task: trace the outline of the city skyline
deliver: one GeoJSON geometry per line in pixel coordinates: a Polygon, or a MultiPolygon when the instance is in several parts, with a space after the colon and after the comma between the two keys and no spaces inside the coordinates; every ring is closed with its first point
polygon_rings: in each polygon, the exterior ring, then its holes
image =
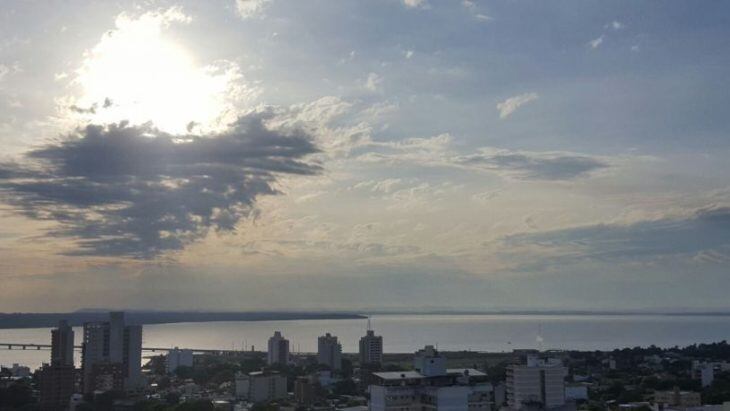
{"type": "Polygon", "coordinates": [[[0,12],[0,275],[4,292],[0,312],[66,312],[84,308],[232,311],[507,310],[657,310],[726,311],[730,246],[729,79],[730,4],[681,1],[671,3],[582,1],[526,2],[408,0],[334,1],[235,0],[216,2],[158,0],[109,4],[82,0],[52,8],[46,2],[8,2],[0,12]]]}

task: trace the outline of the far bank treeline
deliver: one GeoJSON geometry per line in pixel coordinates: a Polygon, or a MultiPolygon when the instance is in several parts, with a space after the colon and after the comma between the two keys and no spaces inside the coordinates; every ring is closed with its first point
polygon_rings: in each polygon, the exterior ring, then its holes
{"type": "MultiPolygon", "coordinates": [[[[190,322],[243,321],[309,320],[365,319],[363,315],[352,313],[322,312],[205,312],[187,311],[183,312],[167,311],[127,311],[125,315],[127,323],[140,325],[151,324],[190,322]]],[[[0,329],[55,327],[60,320],[66,320],[72,326],[79,326],[86,322],[103,321],[108,320],[108,311],[79,311],[68,313],[0,313],[0,329]]]]}

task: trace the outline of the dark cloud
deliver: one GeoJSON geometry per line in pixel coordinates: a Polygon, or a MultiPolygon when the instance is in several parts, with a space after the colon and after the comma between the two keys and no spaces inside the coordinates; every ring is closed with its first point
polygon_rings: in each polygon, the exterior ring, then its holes
{"type": "Polygon", "coordinates": [[[303,157],[318,151],[307,134],[300,132],[283,133],[269,129],[264,125],[265,115],[258,114],[240,118],[227,132],[209,136],[171,136],[147,126],[112,125],[107,127],[90,126],[60,141],[28,152],[19,163],[0,165],[0,193],[4,201],[14,206],[16,210],[32,218],[58,221],[61,226],[50,235],[71,237],[77,240],[79,247],[73,254],[151,258],[167,250],[176,250],[201,237],[210,229],[232,230],[240,219],[250,214],[257,195],[277,194],[273,184],[279,174],[309,175],[319,172],[319,167],[305,161],[303,157]]]}
{"type": "Polygon", "coordinates": [[[561,155],[549,156],[541,154],[516,152],[498,152],[494,153],[480,153],[458,157],[456,161],[460,164],[485,169],[512,173],[521,178],[548,180],[567,180],[585,176],[596,170],[609,167],[608,163],[592,157],[576,155],[561,155]]]}
{"type": "Polygon", "coordinates": [[[509,245],[521,245],[532,244],[556,249],[563,259],[592,259],[610,261],[662,256],[681,255],[697,256],[707,252],[724,254],[730,251],[730,207],[697,210],[691,217],[684,219],[663,219],[639,222],[627,225],[598,225],[569,229],[510,236],[504,240],[509,245]]]}

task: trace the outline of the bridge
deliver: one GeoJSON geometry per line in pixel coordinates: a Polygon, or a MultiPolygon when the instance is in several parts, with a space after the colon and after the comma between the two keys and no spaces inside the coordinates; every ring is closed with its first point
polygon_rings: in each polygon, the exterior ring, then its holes
{"type": "MultiPolygon", "coordinates": [[[[52,346],[49,344],[25,343],[4,342],[0,342],[0,350],[50,350],[52,346]]],[[[177,349],[191,351],[195,354],[216,354],[220,355],[227,354],[236,354],[247,353],[251,351],[212,349],[180,348],[177,349]]],[[[142,347],[142,351],[149,352],[167,352],[175,349],[171,347],[166,348],[162,347],[142,347]]],[[[80,345],[75,345],[74,348],[80,351],[83,347],[80,345]]]]}

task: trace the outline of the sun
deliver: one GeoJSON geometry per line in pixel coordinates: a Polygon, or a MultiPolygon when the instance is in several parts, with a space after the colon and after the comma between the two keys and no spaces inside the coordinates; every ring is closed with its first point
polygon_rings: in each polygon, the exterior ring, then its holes
{"type": "Polygon", "coordinates": [[[85,115],[89,121],[96,123],[111,123],[125,120],[135,124],[151,122],[159,129],[172,133],[205,132],[219,128],[232,121],[231,116],[242,99],[250,95],[241,83],[242,77],[237,65],[227,62],[202,66],[198,65],[189,51],[166,36],[165,32],[172,23],[186,24],[192,20],[178,9],[170,9],[164,12],[148,12],[136,18],[123,14],[116,18],[116,28],[106,33],[95,47],[87,52],[75,80],[81,91],[80,97],[75,101],[76,113],[85,115]]]}

